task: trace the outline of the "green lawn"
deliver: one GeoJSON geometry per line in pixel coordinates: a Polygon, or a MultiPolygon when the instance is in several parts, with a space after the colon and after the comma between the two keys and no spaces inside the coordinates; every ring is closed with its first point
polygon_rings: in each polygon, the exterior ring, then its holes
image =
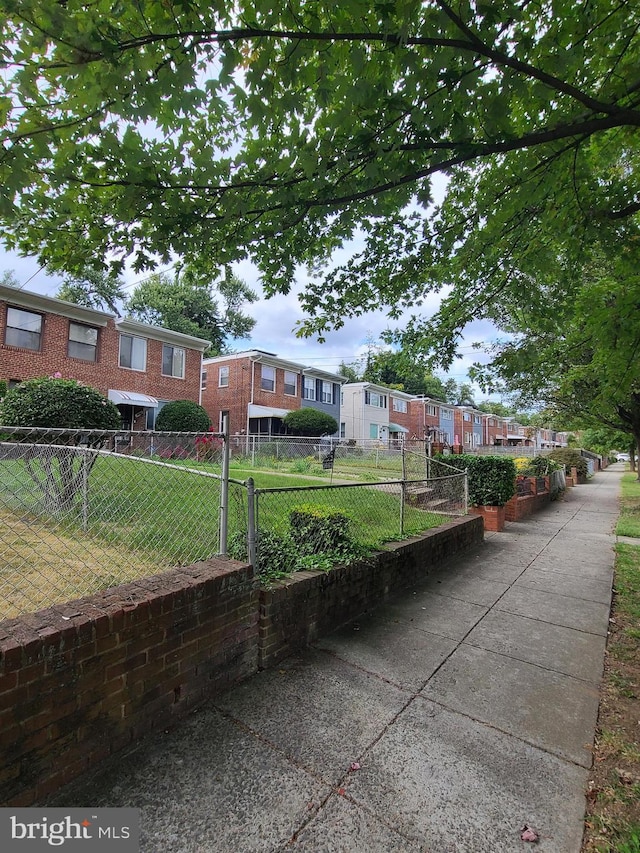
{"type": "Polygon", "coordinates": [[[620,500],[621,512],[616,529],[617,535],[623,536],[636,537],[640,538],[640,484],[635,473],[629,472],[623,476],[621,487],[621,496],[620,500]]]}
{"type": "MultiPolygon", "coordinates": [[[[149,575],[151,566],[155,571],[212,557],[219,552],[220,478],[191,473],[186,467],[219,475],[220,466],[183,460],[175,464],[153,464],[138,458],[106,455],[97,458],[88,478],[87,501],[78,492],[73,510],[55,513],[43,511],[43,492],[31,480],[23,461],[0,459],[0,510],[15,524],[23,524],[8,546],[0,529],[0,551],[4,573],[15,579],[40,560],[35,551],[37,541],[47,542],[47,552],[77,553],[73,570],[84,595],[89,577],[99,578],[102,588],[111,575],[115,584],[125,577],[149,575]],[[26,543],[25,529],[32,541],[26,543]]],[[[380,486],[302,490],[306,486],[330,485],[327,477],[232,467],[229,476],[242,481],[252,475],[257,489],[291,489],[295,490],[259,493],[258,525],[275,533],[288,531],[290,510],[303,504],[331,508],[349,517],[352,541],[364,549],[375,549],[383,543],[416,534],[449,520],[445,515],[412,506],[404,506],[404,523],[401,528],[401,502],[398,486],[380,486]]],[[[245,535],[247,519],[247,491],[243,486],[231,483],[229,498],[229,537],[245,535]]]]}

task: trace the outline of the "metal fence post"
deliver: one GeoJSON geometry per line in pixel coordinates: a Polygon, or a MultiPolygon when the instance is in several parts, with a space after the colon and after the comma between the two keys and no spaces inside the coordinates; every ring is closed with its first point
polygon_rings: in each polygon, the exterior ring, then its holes
{"type": "Polygon", "coordinates": [[[222,461],[220,499],[219,542],[219,551],[222,556],[227,556],[228,516],[229,482],[230,437],[228,427],[228,416],[225,412],[222,417],[223,448],[222,461]]]}
{"type": "Polygon", "coordinates": [[[258,564],[257,547],[256,522],[255,488],[253,478],[248,478],[246,482],[247,490],[247,543],[248,561],[254,568],[254,572],[258,574],[259,568],[258,564]]]}
{"type": "Polygon", "coordinates": [[[88,528],[88,503],[89,499],[88,488],[88,476],[89,450],[87,447],[81,457],[82,473],[82,529],[86,532],[88,528]]]}
{"type": "Polygon", "coordinates": [[[468,469],[465,469],[464,474],[464,512],[465,516],[468,512],[469,500],[468,471],[468,469]]]}

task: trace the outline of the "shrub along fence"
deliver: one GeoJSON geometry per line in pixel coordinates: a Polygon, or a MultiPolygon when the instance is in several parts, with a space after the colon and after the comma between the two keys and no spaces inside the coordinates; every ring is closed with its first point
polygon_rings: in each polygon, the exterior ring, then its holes
{"type": "Polygon", "coordinates": [[[467,475],[435,462],[440,476],[417,480],[393,480],[369,484],[343,484],[278,488],[255,488],[253,480],[247,481],[247,533],[240,531],[229,538],[229,554],[237,559],[248,559],[262,576],[273,578],[306,568],[327,568],[354,560],[390,541],[399,540],[431,529],[467,512],[467,475]]]}

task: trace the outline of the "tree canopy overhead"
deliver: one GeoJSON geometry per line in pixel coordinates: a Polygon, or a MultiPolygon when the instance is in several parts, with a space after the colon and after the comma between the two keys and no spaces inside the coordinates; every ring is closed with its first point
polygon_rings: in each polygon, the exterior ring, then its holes
{"type": "Polygon", "coordinates": [[[528,290],[528,259],[548,255],[550,237],[575,254],[597,234],[602,243],[618,247],[637,237],[640,194],[637,171],[640,118],[640,7],[635,0],[460,2],[441,0],[317,0],[274,5],[263,0],[114,3],[110,0],[1,0],[0,29],[5,91],[0,97],[0,217],[9,245],[38,255],[49,268],[70,270],[96,258],[113,257],[117,268],[129,256],[141,271],[175,254],[214,267],[247,257],[257,263],[267,292],[288,291],[300,263],[313,269],[302,300],[310,318],[302,331],[319,333],[373,307],[386,306],[393,316],[405,308],[419,308],[427,292],[451,285],[443,311],[427,329],[410,325],[408,337],[425,345],[438,341],[441,358],[451,360],[461,327],[474,315],[500,320],[500,301],[541,298],[528,290]],[[440,173],[448,179],[443,203],[432,207],[432,177],[440,173]],[[349,251],[341,265],[331,263],[332,252],[345,245],[349,251]]]}

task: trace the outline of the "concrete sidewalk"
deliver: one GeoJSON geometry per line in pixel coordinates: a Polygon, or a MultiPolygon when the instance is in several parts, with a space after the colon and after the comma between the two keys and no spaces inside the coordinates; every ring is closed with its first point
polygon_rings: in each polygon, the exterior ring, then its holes
{"type": "Polygon", "coordinates": [[[519,838],[524,823],[541,833],[535,849],[549,853],[578,853],[581,845],[585,799],[608,625],[620,480],[624,465],[614,465],[525,522],[509,523],[505,533],[487,535],[484,545],[447,564],[437,575],[319,643],[314,649],[250,680],[205,705],[174,730],[150,738],[93,777],[66,789],[47,805],[107,807],[134,806],[141,810],[143,853],[242,853],[292,850],[316,853],[412,853],[495,853],[533,849],[519,838]]]}

